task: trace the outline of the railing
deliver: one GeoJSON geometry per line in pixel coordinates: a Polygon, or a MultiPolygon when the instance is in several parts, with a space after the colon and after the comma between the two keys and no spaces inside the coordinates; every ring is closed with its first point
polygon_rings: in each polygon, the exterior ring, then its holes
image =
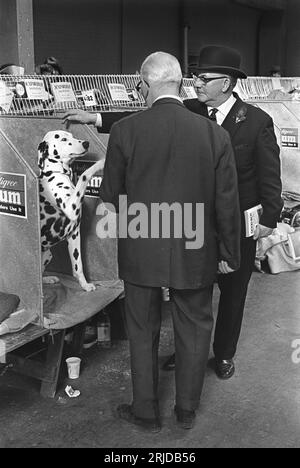
{"type": "MultiPolygon", "coordinates": [[[[117,110],[140,110],[147,107],[141,94],[135,89],[139,79],[139,75],[68,75],[64,76],[52,75],[28,75],[24,76],[0,75],[0,116],[35,116],[54,117],[69,109],[79,108],[93,112],[109,112],[117,110]]],[[[300,100],[300,78],[249,77],[245,80],[239,80],[236,89],[241,98],[249,101],[262,100],[300,100]]],[[[181,93],[182,99],[196,98],[193,79],[184,78],[181,93]]]]}
{"type": "MultiPolygon", "coordinates": [[[[139,75],[70,75],[66,76],[50,75],[30,75],[22,76],[0,75],[0,115],[11,116],[43,116],[48,117],[55,116],[69,109],[79,108],[93,112],[108,112],[116,110],[139,110],[147,107],[141,94],[136,90],[136,86],[139,81],[139,75]]],[[[193,80],[185,79],[181,94],[184,99],[188,97],[196,97],[193,87],[193,80]]]]}

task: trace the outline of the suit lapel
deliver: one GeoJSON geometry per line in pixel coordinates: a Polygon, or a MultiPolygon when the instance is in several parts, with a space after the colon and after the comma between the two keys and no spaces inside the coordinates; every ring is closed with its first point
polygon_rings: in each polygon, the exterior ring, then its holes
{"type": "Polygon", "coordinates": [[[244,118],[240,121],[236,122],[238,113],[242,110],[243,107],[245,107],[245,103],[235,94],[236,99],[237,99],[235,103],[228,114],[227,115],[222,125],[223,128],[228,131],[232,139],[234,137],[236,133],[243,124],[244,118]]]}

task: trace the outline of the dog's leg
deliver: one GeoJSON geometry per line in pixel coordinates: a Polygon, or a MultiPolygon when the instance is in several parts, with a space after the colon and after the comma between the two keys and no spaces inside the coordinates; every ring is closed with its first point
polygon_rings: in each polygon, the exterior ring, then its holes
{"type": "Polygon", "coordinates": [[[69,198],[64,203],[60,204],[60,208],[69,219],[73,221],[77,219],[80,212],[81,207],[84,195],[87,187],[92,177],[96,173],[104,167],[104,160],[100,160],[93,165],[84,172],[79,178],[75,188],[73,192],[69,198]]]}
{"type": "Polygon", "coordinates": [[[80,225],[76,230],[71,237],[67,239],[69,253],[72,265],[73,275],[75,277],[78,279],[79,283],[84,290],[89,292],[95,290],[96,286],[92,283],[87,282],[83,272],[83,269],[81,253],[80,225]]]}
{"type": "MultiPolygon", "coordinates": [[[[42,252],[42,274],[43,274],[47,265],[51,262],[52,258],[52,254],[50,250],[51,249],[45,250],[47,251],[42,252]]],[[[43,283],[48,284],[54,284],[59,283],[59,278],[55,276],[43,276],[43,283]]]]}

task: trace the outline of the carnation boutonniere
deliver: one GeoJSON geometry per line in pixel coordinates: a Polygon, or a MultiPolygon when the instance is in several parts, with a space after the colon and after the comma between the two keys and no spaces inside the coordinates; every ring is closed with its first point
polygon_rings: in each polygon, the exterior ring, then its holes
{"type": "Polygon", "coordinates": [[[241,106],[238,111],[234,117],[235,121],[236,125],[237,124],[246,120],[247,111],[247,107],[245,106],[241,106]]]}

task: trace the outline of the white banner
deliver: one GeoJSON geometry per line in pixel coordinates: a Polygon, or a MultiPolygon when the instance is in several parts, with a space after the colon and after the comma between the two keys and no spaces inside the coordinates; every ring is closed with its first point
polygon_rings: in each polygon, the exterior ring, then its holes
{"type": "Polygon", "coordinates": [[[48,93],[46,93],[46,92],[43,80],[27,79],[24,82],[26,89],[28,99],[33,100],[47,100],[48,98],[48,93]]]}
{"type": "Polygon", "coordinates": [[[113,101],[130,101],[126,88],[124,84],[114,83],[108,83],[108,87],[113,101]]]}
{"type": "Polygon", "coordinates": [[[184,86],[183,88],[186,94],[187,98],[188,99],[192,99],[197,98],[197,95],[195,90],[193,86],[187,87],[188,86],[184,86]]]}
{"type": "Polygon", "coordinates": [[[0,81],[0,108],[1,108],[6,112],[8,112],[11,106],[13,99],[13,93],[5,84],[5,83],[0,81]]]}
{"type": "Polygon", "coordinates": [[[51,87],[56,103],[64,103],[69,102],[77,103],[76,97],[73,90],[71,83],[67,82],[57,82],[55,83],[51,83],[51,87]]]}

